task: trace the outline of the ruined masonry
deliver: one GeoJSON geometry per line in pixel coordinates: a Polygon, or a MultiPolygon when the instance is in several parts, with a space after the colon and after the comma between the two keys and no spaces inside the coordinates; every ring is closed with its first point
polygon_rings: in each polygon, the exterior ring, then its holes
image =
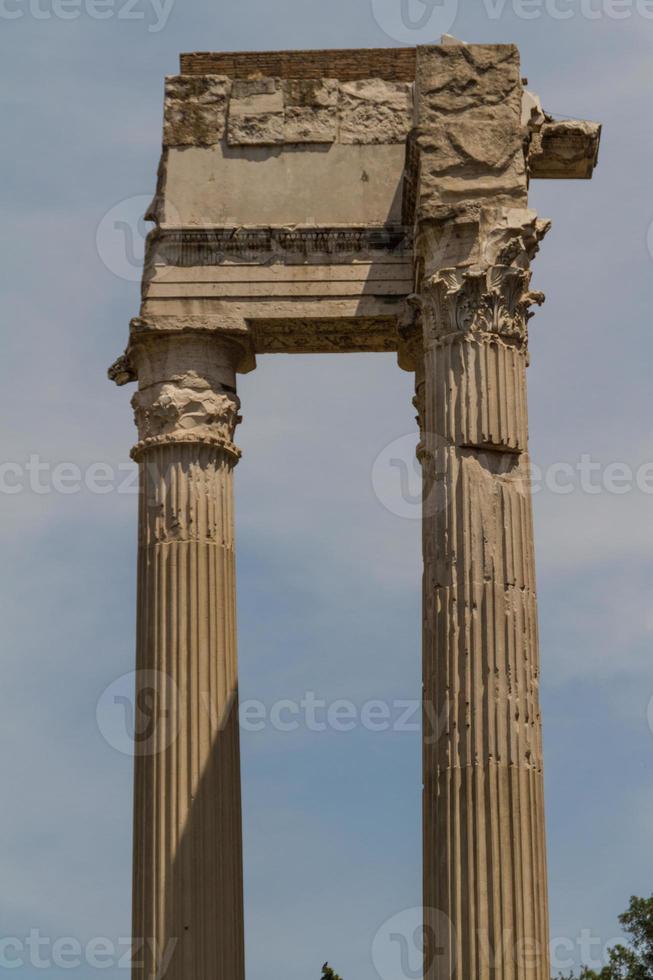
{"type": "Polygon", "coordinates": [[[592,122],[553,120],[525,87],[515,46],[450,43],[412,49],[181,55],[181,74],[166,79],[162,154],[147,246],[140,315],[132,321],[127,351],[109,371],[116,384],[139,383],[133,402],[139,438],[132,455],[140,464],[137,661],[139,684],[154,686],[161,720],[135,761],[134,936],[149,939],[133,971],[134,980],[150,980],[167,963],[167,980],[244,980],[243,905],[233,500],[233,470],[241,454],[233,439],[240,416],[236,375],[255,369],[257,354],[397,351],[400,368],[414,373],[424,486],[423,689],[432,717],[446,719],[439,737],[423,739],[423,860],[426,980],[549,980],[546,869],[537,623],[527,430],[526,375],[530,310],[544,299],[530,288],[530,265],[549,226],[527,207],[530,179],[590,179],[596,162],[601,128],[592,122]]]}

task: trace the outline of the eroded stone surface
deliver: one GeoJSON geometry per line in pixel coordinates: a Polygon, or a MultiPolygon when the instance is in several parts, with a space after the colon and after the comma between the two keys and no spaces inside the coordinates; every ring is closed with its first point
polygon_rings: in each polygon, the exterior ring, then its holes
{"type": "Polygon", "coordinates": [[[369,144],[403,143],[413,124],[413,84],[375,79],[339,83],[336,79],[289,79],[271,78],[239,79],[231,83],[217,76],[176,76],[168,80],[166,100],[165,145],[203,145],[220,141],[227,127],[228,145],[244,146],[335,142],[369,144]]]}
{"type": "Polygon", "coordinates": [[[170,76],[166,78],[164,110],[164,132],[163,141],[165,146],[186,145],[207,145],[219,142],[225,134],[231,80],[222,76],[203,75],[205,76],[170,76]]]}
{"type": "Polygon", "coordinates": [[[323,108],[337,106],[339,84],[337,79],[324,78],[322,79],[284,79],[282,83],[284,94],[284,103],[286,107],[323,108]]]}
{"type": "Polygon", "coordinates": [[[261,79],[259,80],[241,80],[234,82],[229,107],[228,139],[229,145],[255,145],[279,144],[284,142],[284,110],[283,93],[279,79],[261,79]]]}
{"type": "Polygon", "coordinates": [[[494,204],[525,204],[527,191],[526,172],[523,152],[522,107],[522,87],[518,50],[513,46],[457,45],[420,49],[417,85],[417,121],[421,166],[420,208],[430,211],[437,204],[490,198],[494,204]]]}
{"type": "Polygon", "coordinates": [[[392,82],[377,79],[366,81],[357,81],[342,83],[340,87],[339,110],[339,138],[342,143],[403,143],[413,124],[413,87],[410,83],[392,82]]]}
{"type": "Polygon", "coordinates": [[[337,116],[334,108],[319,108],[296,106],[286,107],[283,128],[284,143],[288,144],[299,143],[334,143],[337,136],[337,116]]]}
{"type": "Polygon", "coordinates": [[[334,79],[313,80],[309,79],[283,80],[284,108],[284,143],[331,143],[337,140],[337,114],[338,82],[334,79]]]}
{"type": "Polygon", "coordinates": [[[241,80],[234,82],[229,110],[228,143],[233,146],[245,146],[312,143],[333,143],[337,137],[337,82],[333,80],[284,80],[271,78],[265,79],[241,80]]]}

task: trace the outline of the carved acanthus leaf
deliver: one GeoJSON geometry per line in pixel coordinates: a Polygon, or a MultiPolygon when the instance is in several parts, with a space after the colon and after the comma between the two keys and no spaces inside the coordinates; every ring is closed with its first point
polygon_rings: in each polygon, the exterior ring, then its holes
{"type": "Polygon", "coordinates": [[[429,280],[425,292],[432,316],[431,332],[434,338],[440,338],[450,334],[483,333],[494,335],[518,343],[527,343],[527,322],[531,315],[530,308],[533,304],[541,304],[544,300],[544,294],[528,290],[531,275],[529,270],[510,265],[496,265],[488,268],[462,268],[442,269],[429,280]]]}

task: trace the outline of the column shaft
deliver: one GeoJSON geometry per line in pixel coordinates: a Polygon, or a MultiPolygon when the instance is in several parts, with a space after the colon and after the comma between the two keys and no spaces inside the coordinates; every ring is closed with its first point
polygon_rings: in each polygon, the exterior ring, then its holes
{"type": "Polygon", "coordinates": [[[424,898],[426,925],[431,927],[425,967],[427,980],[549,980],[547,892],[536,597],[526,411],[527,305],[542,298],[527,292],[529,273],[522,268],[499,265],[488,268],[446,270],[426,282],[423,297],[423,380],[418,383],[424,487],[423,553],[424,557],[423,677],[424,693],[424,898]]]}
{"type": "Polygon", "coordinates": [[[141,385],[134,402],[142,439],[135,451],[140,464],[141,492],[139,518],[137,682],[137,707],[156,712],[154,725],[144,727],[135,762],[133,926],[135,945],[133,980],[150,980],[165,973],[167,980],[242,980],[244,973],[241,807],[237,679],[233,469],[238,454],[230,440],[237,417],[237,406],[228,359],[216,344],[172,341],[144,350],[137,360],[141,385]]]}

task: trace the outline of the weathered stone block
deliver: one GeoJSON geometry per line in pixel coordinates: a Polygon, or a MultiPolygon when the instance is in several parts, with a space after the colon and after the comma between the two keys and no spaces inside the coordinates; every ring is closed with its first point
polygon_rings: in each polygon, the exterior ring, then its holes
{"type": "Polygon", "coordinates": [[[341,83],[339,105],[340,142],[365,144],[386,143],[403,143],[413,124],[413,87],[410,83],[385,81],[380,79],[341,83]]]}
{"type": "Polygon", "coordinates": [[[337,137],[337,114],[335,108],[321,108],[294,106],[286,107],[284,122],[284,142],[289,143],[333,143],[337,137]]]}
{"type": "Polygon", "coordinates": [[[291,106],[324,108],[337,106],[339,88],[337,79],[323,78],[325,79],[288,79],[283,81],[284,103],[286,107],[291,106]]]}
{"type": "Polygon", "coordinates": [[[242,145],[279,144],[284,142],[284,109],[283,94],[280,79],[237,80],[233,84],[229,109],[228,140],[230,145],[242,145]]]}
{"type": "Polygon", "coordinates": [[[284,113],[262,113],[257,115],[229,116],[228,141],[230,145],[262,145],[281,144],[285,143],[284,128],[284,113]]]}
{"type": "Polygon", "coordinates": [[[207,145],[218,143],[223,137],[225,132],[231,82],[226,76],[205,75],[203,76],[168,76],[165,81],[164,126],[163,142],[165,146],[186,145],[207,145]]]}
{"type": "Polygon", "coordinates": [[[232,88],[230,106],[230,115],[246,115],[279,112],[283,111],[284,103],[282,87],[279,79],[269,78],[269,79],[245,80],[234,81],[232,88]]]}
{"type": "Polygon", "coordinates": [[[338,83],[336,79],[291,79],[283,81],[285,120],[285,142],[290,143],[333,143],[337,137],[337,117],[338,83]]]}
{"type": "Polygon", "coordinates": [[[419,48],[418,52],[417,91],[417,126],[421,165],[421,192],[420,207],[422,215],[440,204],[493,197],[493,203],[526,204],[526,171],[523,150],[523,133],[521,121],[523,91],[518,50],[512,45],[458,45],[419,48]]]}
{"type": "Polygon", "coordinates": [[[264,145],[288,143],[333,143],[337,135],[337,96],[338,88],[336,80],[284,80],[271,78],[239,81],[234,82],[230,106],[228,139],[229,145],[264,145]]]}
{"type": "Polygon", "coordinates": [[[504,103],[509,100],[518,102],[521,110],[521,97],[522,91],[519,52],[515,45],[459,45],[455,46],[431,46],[418,48],[417,83],[417,93],[421,119],[424,123],[435,114],[443,112],[460,112],[475,106],[504,103]]]}

